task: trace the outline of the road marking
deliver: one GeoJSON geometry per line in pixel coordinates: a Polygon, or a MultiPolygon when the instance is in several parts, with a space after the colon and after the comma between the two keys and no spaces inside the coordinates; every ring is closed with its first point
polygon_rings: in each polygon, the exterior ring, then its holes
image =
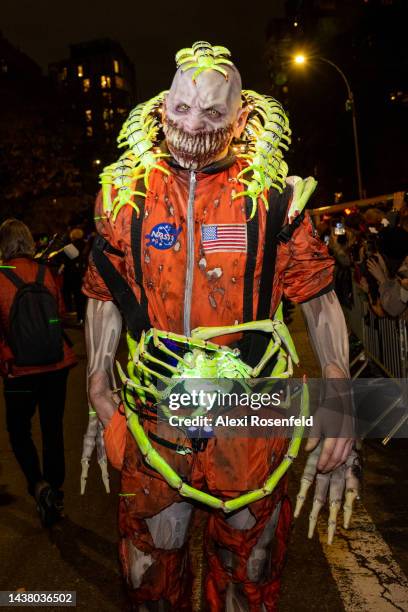
{"type": "Polygon", "coordinates": [[[391,612],[397,610],[404,612],[408,609],[408,579],[393,558],[391,550],[382,537],[361,502],[356,503],[349,530],[338,527],[333,544],[327,546],[327,524],[323,519],[319,520],[318,529],[320,541],[330,566],[331,572],[336,582],[346,612],[354,612],[358,610],[362,612],[391,612]]]}

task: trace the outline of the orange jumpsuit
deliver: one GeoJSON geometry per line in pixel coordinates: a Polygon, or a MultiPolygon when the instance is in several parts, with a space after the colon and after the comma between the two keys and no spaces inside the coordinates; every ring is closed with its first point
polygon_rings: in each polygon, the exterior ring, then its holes
{"type": "MultiPolygon", "coordinates": [[[[160,162],[171,171],[169,177],[155,169],[151,174],[141,219],[140,253],[132,253],[132,207],[122,207],[115,222],[103,216],[100,194],[97,199],[95,212],[98,232],[124,255],[108,254],[109,259],[126,279],[139,301],[145,296],[151,325],[156,328],[188,335],[194,327],[232,325],[256,318],[264,245],[268,238],[265,234],[266,214],[263,204],[259,204],[256,217],[249,223],[244,198],[232,199],[233,194],[243,190],[236,177],[246,163],[232,157],[198,172],[191,172],[160,162]],[[253,298],[248,310],[248,287],[253,298]]],[[[156,545],[148,521],[173,504],[186,501],[145,463],[129,431],[124,442],[125,429],[123,419],[117,412],[105,431],[106,451],[113,456],[115,448],[124,448],[124,458],[115,460],[122,474],[122,492],[128,494],[120,498],[119,523],[121,536],[120,553],[123,569],[135,604],[147,601],[165,601],[175,610],[191,610],[189,595],[191,584],[186,557],[186,540],[170,549],[156,545]],[[135,576],[133,567],[144,565],[139,578],[135,576]]],[[[234,582],[252,612],[275,610],[291,517],[284,479],[272,494],[248,508],[255,521],[248,529],[232,527],[222,512],[210,511],[205,540],[208,563],[206,595],[211,610],[218,612],[224,609],[229,587],[234,582]],[[268,556],[261,562],[250,555],[269,532],[274,540],[268,543],[268,556]]],[[[186,481],[219,497],[230,498],[259,487],[282,459],[287,446],[286,440],[274,438],[268,440],[243,438],[225,441],[211,439],[204,451],[185,456],[153,442],[158,451],[186,481]]],[[[333,262],[306,214],[289,242],[278,246],[270,312],[272,316],[284,294],[297,304],[332,289],[333,262]]],[[[111,295],[91,259],[82,290],[88,297],[100,300],[112,300],[111,295]]],[[[213,340],[224,345],[234,340],[233,335],[213,340]]],[[[155,423],[145,425],[155,432],[155,423]]]]}

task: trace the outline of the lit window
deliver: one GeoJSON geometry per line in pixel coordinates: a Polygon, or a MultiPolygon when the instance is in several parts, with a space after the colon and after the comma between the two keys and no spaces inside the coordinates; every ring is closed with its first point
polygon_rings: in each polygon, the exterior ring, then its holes
{"type": "Polygon", "coordinates": [[[117,74],[120,72],[120,66],[118,61],[116,60],[114,60],[113,63],[114,69],[114,73],[117,74]]]}
{"type": "Polygon", "coordinates": [[[106,131],[110,131],[112,128],[112,124],[108,123],[110,122],[105,121],[104,124],[104,128],[106,131]]]}
{"type": "Polygon", "coordinates": [[[93,135],[93,130],[92,126],[87,126],[86,131],[86,136],[88,137],[92,137],[93,135]]]}
{"type": "Polygon", "coordinates": [[[85,109],[85,114],[86,120],[87,122],[91,122],[92,118],[92,111],[91,109],[87,109],[86,111],[85,109]]]}
{"type": "Polygon", "coordinates": [[[117,108],[116,110],[117,114],[121,115],[125,115],[127,112],[128,111],[124,108],[117,108]]]}
{"type": "Polygon", "coordinates": [[[118,76],[116,76],[115,79],[115,83],[117,88],[120,89],[124,89],[125,87],[125,82],[123,78],[118,76]]]}
{"type": "Polygon", "coordinates": [[[84,92],[88,92],[90,88],[90,78],[89,80],[88,78],[83,80],[83,90],[84,92]]]}
{"type": "Polygon", "coordinates": [[[111,80],[110,76],[103,75],[102,74],[100,78],[101,82],[101,86],[103,89],[110,88],[111,86],[111,80]]]}
{"type": "Polygon", "coordinates": [[[83,77],[83,67],[82,65],[78,65],[77,70],[78,77],[83,77]]]}
{"type": "Polygon", "coordinates": [[[113,116],[114,112],[113,109],[105,108],[103,110],[102,116],[103,114],[103,120],[105,121],[110,120],[113,116]]]}

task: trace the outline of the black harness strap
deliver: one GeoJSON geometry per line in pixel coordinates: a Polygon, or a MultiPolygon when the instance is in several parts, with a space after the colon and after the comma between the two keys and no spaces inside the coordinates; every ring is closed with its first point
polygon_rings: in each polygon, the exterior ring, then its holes
{"type": "MultiPolygon", "coordinates": [[[[243,302],[243,322],[254,321],[253,305],[254,287],[254,277],[258,248],[259,235],[258,212],[257,208],[253,218],[247,222],[247,256],[244,277],[243,302]]],[[[245,201],[246,218],[249,219],[252,209],[252,201],[250,197],[246,196],[245,201]]]]}
{"type": "MultiPolygon", "coordinates": [[[[278,235],[284,221],[292,191],[290,186],[287,186],[281,195],[275,188],[270,190],[268,201],[269,205],[269,209],[267,213],[265,226],[264,247],[258,304],[256,316],[248,320],[261,320],[269,318],[272,295],[273,284],[275,273],[277,251],[279,239],[278,235]]],[[[270,338],[269,334],[261,332],[252,332],[244,335],[239,345],[244,361],[248,364],[253,367],[259,362],[263,355],[269,342],[270,338]]],[[[251,304],[253,304],[253,275],[252,282],[251,304]]],[[[255,263],[256,261],[256,250],[255,252],[255,263]]],[[[255,264],[252,269],[255,270],[255,264]]],[[[244,292],[244,301],[246,296],[244,292]]]]}
{"type": "Polygon", "coordinates": [[[275,274],[276,260],[278,244],[281,240],[280,235],[285,228],[291,228],[290,238],[297,226],[292,228],[293,224],[288,224],[282,227],[286,214],[292,192],[291,186],[287,185],[282,195],[275,189],[271,189],[269,196],[269,209],[267,215],[265,227],[264,249],[257,314],[256,320],[269,319],[273,284],[275,274]]]}
{"type": "Polygon", "coordinates": [[[304,209],[292,222],[287,224],[283,226],[277,236],[278,241],[286,244],[291,239],[294,232],[300,225],[303,220],[305,215],[304,209]]]}
{"type": "Polygon", "coordinates": [[[139,209],[139,216],[135,210],[133,210],[131,224],[131,248],[136,281],[140,287],[141,293],[141,300],[140,305],[145,311],[147,317],[148,307],[148,302],[145,290],[143,284],[142,261],[142,252],[141,248],[142,234],[142,225],[144,217],[145,202],[145,198],[139,195],[136,198],[136,204],[139,209]]]}
{"type": "Polygon", "coordinates": [[[124,318],[128,329],[135,338],[139,338],[142,331],[150,328],[150,323],[147,314],[147,310],[142,307],[137,300],[133,292],[128,284],[117,270],[104,251],[117,254],[122,253],[110,245],[102,236],[98,235],[95,239],[92,248],[92,257],[96,267],[112,295],[124,318]]]}
{"type": "Polygon", "coordinates": [[[191,453],[191,448],[178,444],[174,443],[156,435],[152,431],[148,431],[148,437],[157,443],[163,446],[172,450],[178,451],[182,451],[184,455],[191,453]]]}

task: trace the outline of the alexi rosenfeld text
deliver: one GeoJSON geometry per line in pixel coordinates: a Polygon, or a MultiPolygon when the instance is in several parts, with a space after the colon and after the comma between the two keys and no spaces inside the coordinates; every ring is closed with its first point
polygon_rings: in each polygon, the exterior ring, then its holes
{"type": "MultiPolygon", "coordinates": [[[[228,407],[247,407],[254,411],[269,407],[280,407],[282,399],[281,393],[226,393],[218,391],[212,392],[201,390],[179,393],[171,393],[167,399],[169,409],[176,412],[181,408],[195,409],[200,408],[209,412],[216,409],[228,407]]],[[[276,417],[265,418],[255,414],[251,414],[239,417],[234,417],[224,414],[213,417],[209,414],[191,415],[190,417],[174,414],[169,417],[168,421],[170,426],[205,427],[284,427],[313,426],[313,417],[298,416],[276,417]]]]}

